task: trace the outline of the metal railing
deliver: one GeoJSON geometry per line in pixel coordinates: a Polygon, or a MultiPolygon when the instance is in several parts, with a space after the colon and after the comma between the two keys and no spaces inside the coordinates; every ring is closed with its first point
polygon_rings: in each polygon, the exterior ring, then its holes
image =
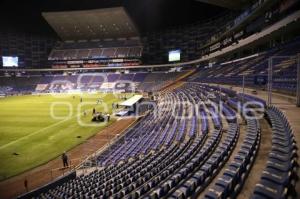
{"type": "Polygon", "coordinates": [[[296,106],[299,107],[300,107],[300,54],[295,55],[297,56],[273,56],[268,59],[268,77],[267,90],[268,92],[267,105],[270,106],[272,105],[272,100],[273,84],[274,66],[274,60],[279,59],[283,59],[292,60],[296,61],[297,73],[297,78],[296,97],[296,106]]]}

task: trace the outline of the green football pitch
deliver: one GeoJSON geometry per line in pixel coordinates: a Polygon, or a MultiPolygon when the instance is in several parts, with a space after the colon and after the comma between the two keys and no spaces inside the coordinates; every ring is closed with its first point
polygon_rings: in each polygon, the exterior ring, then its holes
{"type": "Polygon", "coordinates": [[[99,126],[91,122],[92,114],[92,109],[95,108],[97,112],[112,113],[112,103],[121,101],[118,95],[99,93],[97,94],[83,94],[72,95],[68,94],[46,95],[37,96],[39,95],[14,96],[0,99],[0,180],[16,175],[40,165],[62,154],[63,151],[66,151],[81,143],[98,132],[116,120],[112,118],[109,124],[99,126]],[[98,99],[102,99],[98,104],[98,99]]]}

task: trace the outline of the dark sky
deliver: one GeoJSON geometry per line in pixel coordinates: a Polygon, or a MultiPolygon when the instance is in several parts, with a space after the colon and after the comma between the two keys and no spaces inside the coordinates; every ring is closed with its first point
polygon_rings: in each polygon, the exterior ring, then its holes
{"type": "Polygon", "coordinates": [[[45,34],[49,35],[54,34],[52,30],[41,16],[41,12],[46,11],[59,11],[76,10],[93,9],[120,6],[124,6],[142,33],[163,29],[167,27],[179,25],[188,24],[217,15],[225,11],[224,9],[206,4],[201,3],[193,0],[118,0],[2,0],[0,3],[0,19],[1,29],[10,28],[15,30],[28,32],[30,33],[45,34]]]}

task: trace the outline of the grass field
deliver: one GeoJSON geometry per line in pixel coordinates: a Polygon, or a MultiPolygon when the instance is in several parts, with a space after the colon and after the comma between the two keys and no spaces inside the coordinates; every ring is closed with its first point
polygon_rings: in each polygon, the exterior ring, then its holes
{"type": "MultiPolygon", "coordinates": [[[[106,126],[96,126],[90,121],[92,116],[92,109],[95,107],[98,112],[112,112],[112,103],[120,101],[118,97],[112,94],[82,94],[83,101],[81,104],[79,95],[73,95],[59,94],[56,96],[49,95],[33,96],[16,96],[0,99],[0,181],[47,162],[52,159],[62,154],[63,151],[66,151],[81,143],[105,127],[106,126]],[[97,105],[96,100],[102,98],[104,103],[97,105]],[[103,109],[103,104],[107,104],[108,109],[103,109]],[[51,115],[51,106],[54,113],[51,115]],[[86,116],[82,113],[86,111],[86,116]],[[70,108],[73,110],[70,113],[70,108]],[[81,106],[80,110],[77,109],[81,106]]],[[[114,122],[115,118],[112,118],[110,123],[114,122]]]]}

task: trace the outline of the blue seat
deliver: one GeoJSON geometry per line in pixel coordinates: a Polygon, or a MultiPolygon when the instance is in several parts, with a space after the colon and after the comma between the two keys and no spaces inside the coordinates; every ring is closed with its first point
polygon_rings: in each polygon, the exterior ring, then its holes
{"type": "Polygon", "coordinates": [[[275,159],[275,160],[273,159],[272,161],[270,160],[267,161],[267,168],[272,168],[279,171],[284,172],[289,172],[291,170],[292,166],[290,162],[283,162],[275,159]]]}
{"type": "Polygon", "coordinates": [[[211,172],[212,170],[212,168],[210,164],[206,164],[206,162],[201,168],[200,170],[204,172],[207,177],[211,172]]]}
{"type": "Polygon", "coordinates": [[[206,177],[204,172],[203,171],[199,171],[197,172],[191,177],[197,180],[197,186],[204,182],[205,178],[206,177]]]}
{"type": "Polygon", "coordinates": [[[157,193],[158,192],[155,191],[151,192],[149,198],[152,199],[158,199],[159,198],[157,193]]]}
{"type": "Polygon", "coordinates": [[[263,179],[261,179],[259,184],[256,184],[254,191],[254,196],[251,198],[266,198],[279,199],[283,199],[286,197],[287,191],[283,186],[276,184],[271,181],[263,179]]]}
{"type": "Polygon", "coordinates": [[[288,184],[289,182],[289,175],[283,172],[276,171],[275,169],[268,169],[268,167],[266,171],[265,169],[262,173],[261,179],[265,179],[266,180],[271,181],[279,185],[283,185],[284,186],[288,184]]]}
{"type": "Polygon", "coordinates": [[[204,198],[211,199],[221,199],[225,198],[224,195],[224,188],[218,185],[213,186],[215,187],[209,189],[208,191],[209,192],[205,194],[204,198]]]}
{"type": "Polygon", "coordinates": [[[224,175],[226,174],[223,175],[219,178],[218,179],[216,183],[216,185],[220,186],[224,188],[224,192],[225,196],[227,196],[229,192],[233,189],[234,177],[232,177],[228,175],[224,175]]]}
{"type": "Polygon", "coordinates": [[[186,198],[187,188],[185,187],[181,187],[175,191],[172,195],[173,198],[180,199],[186,199],[187,197],[186,198]]]}
{"type": "Polygon", "coordinates": [[[187,193],[186,191],[186,196],[188,197],[194,193],[197,187],[197,180],[194,178],[190,178],[189,180],[184,183],[184,186],[188,188],[187,193]]]}

